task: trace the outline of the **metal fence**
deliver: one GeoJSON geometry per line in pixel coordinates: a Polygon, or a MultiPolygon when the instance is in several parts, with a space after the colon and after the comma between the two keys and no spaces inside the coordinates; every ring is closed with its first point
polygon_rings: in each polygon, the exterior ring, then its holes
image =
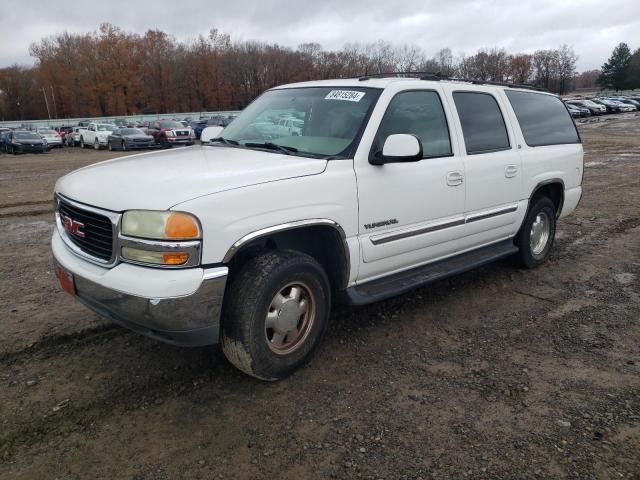
{"type": "Polygon", "coordinates": [[[83,117],[77,118],[55,119],[26,120],[20,121],[0,122],[0,127],[16,128],[22,126],[41,127],[77,126],[80,121],[88,121],[104,123],[113,123],[114,120],[118,119],[137,121],[149,121],[161,119],[170,119],[183,120],[187,118],[195,121],[201,118],[209,118],[215,116],[222,116],[237,115],[240,111],[217,111],[213,112],[187,112],[160,114],[152,114],[106,117],[83,117]]]}

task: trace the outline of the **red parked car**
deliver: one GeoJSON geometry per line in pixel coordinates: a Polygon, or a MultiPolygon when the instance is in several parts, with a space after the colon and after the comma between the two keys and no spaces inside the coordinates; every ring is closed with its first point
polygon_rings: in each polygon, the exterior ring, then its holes
{"type": "Polygon", "coordinates": [[[153,136],[156,143],[164,148],[168,148],[177,145],[193,145],[196,139],[194,131],[191,127],[185,127],[182,123],[171,120],[159,120],[152,123],[146,131],[146,133],[153,136]]]}

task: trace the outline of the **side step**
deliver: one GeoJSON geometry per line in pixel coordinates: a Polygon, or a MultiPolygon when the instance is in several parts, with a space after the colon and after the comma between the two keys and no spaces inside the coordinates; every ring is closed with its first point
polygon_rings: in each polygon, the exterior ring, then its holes
{"type": "Polygon", "coordinates": [[[500,242],[432,263],[348,288],[341,293],[339,300],[349,305],[363,305],[379,301],[402,294],[429,283],[441,279],[467,271],[515,253],[519,250],[514,244],[512,238],[500,242]]]}

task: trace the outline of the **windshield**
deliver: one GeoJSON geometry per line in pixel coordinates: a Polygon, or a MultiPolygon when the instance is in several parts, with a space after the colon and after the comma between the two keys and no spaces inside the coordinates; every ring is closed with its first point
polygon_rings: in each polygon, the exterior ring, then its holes
{"type": "Polygon", "coordinates": [[[316,157],[339,156],[347,156],[362,128],[365,119],[371,110],[380,93],[380,89],[343,87],[308,87],[275,90],[267,91],[247,107],[221,134],[224,139],[249,148],[260,148],[264,145],[273,147],[273,144],[287,148],[299,155],[316,157]]]}
{"type": "Polygon", "coordinates": [[[117,127],[114,125],[104,124],[101,124],[97,125],[97,131],[112,131],[116,129],[117,127]]]}
{"type": "Polygon", "coordinates": [[[40,140],[40,136],[35,133],[29,132],[15,132],[13,136],[17,139],[25,139],[40,140]]]}

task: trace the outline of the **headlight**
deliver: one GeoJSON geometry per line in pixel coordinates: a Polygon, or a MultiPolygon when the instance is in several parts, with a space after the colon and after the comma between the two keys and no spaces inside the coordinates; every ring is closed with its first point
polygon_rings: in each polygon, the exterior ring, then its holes
{"type": "Polygon", "coordinates": [[[132,210],[125,212],[122,218],[121,229],[122,234],[129,236],[153,239],[166,240],[188,240],[201,238],[201,230],[198,220],[193,216],[187,213],[181,212],[132,210]]]}

